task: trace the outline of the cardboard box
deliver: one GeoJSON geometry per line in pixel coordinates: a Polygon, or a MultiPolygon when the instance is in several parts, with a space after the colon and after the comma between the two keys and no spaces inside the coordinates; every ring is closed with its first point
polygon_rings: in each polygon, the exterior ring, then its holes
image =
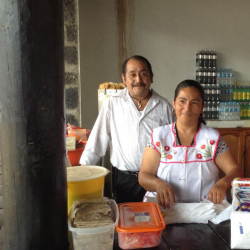
{"type": "Polygon", "coordinates": [[[232,203],[231,224],[231,249],[250,249],[250,193],[250,178],[234,178],[232,190],[233,191],[232,198],[232,203]]]}

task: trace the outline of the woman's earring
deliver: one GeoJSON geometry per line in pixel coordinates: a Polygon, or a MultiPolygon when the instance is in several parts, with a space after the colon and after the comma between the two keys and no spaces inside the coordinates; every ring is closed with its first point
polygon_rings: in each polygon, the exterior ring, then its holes
{"type": "Polygon", "coordinates": [[[173,107],[172,112],[173,121],[176,121],[177,120],[176,115],[175,109],[173,107]]]}

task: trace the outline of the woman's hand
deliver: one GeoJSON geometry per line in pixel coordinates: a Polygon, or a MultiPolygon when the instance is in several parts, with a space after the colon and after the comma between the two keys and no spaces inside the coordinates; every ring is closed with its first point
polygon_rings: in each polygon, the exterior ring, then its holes
{"type": "Polygon", "coordinates": [[[208,196],[209,200],[215,204],[221,204],[226,192],[227,188],[227,184],[225,183],[221,180],[217,182],[210,190],[208,196]]]}
{"type": "Polygon", "coordinates": [[[160,155],[158,151],[149,147],[146,147],[144,153],[138,179],[140,184],[145,190],[153,192],[157,191],[157,196],[158,204],[164,208],[170,208],[170,204],[174,205],[175,201],[174,193],[172,189],[166,182],[161,179],[157,177],[156,177],[159,165],[160,159],[160,155]]]}
{"type": "Polygon", "coordinates": [[[174,193],[171,187],[165,182],[161,180],[159,180],[156,187],[157,197],[158,204],[164,208],[170,208],[170,205],[174,205],[175,204],[175,200],[174,193]]]}

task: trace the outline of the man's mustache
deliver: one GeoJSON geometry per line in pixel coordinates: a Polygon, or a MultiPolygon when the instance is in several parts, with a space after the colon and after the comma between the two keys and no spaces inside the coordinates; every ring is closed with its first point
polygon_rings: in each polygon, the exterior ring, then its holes
{"type": "Polygon", "coordinates": [[[132,84],[132,87],[146,87],[146,84],[142,83],[138,83],[136,84],[132,84]]]}

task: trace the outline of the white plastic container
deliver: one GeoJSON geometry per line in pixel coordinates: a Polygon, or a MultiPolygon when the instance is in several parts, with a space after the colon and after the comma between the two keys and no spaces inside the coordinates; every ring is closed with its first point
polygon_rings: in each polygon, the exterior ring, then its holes
{"type": "Polygon", "coordinates": [[[114,222],[114,224],[109,225],[105,226],[90,228],[76,228],[72,227],[71,220],[72,222],[72,213],[74,209],[74,204],[71,208],[68,218],[68,226],[70,231],[72,231],[74,250],[113,250],[114,236],[115,229],[118,223],[119,215],[118,207],[115,201],[110,199],[111,212],[111,216],[114,222]]]}

